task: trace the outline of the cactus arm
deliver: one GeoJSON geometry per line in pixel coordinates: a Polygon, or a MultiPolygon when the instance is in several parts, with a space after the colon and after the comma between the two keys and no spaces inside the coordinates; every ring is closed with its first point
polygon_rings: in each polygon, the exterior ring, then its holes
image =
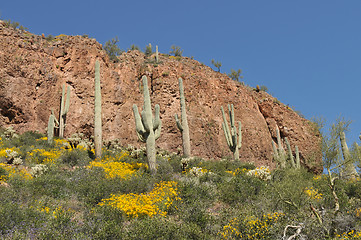
{"type": "Polygon", "coordinates": [[[183,127],[179,119],[177,114],[174,115],[175,119],[178,129],[182,132],[183,131],[183,127]]]}
{"type": "Polygon", "coordinates": [[[141,120],[141,118],[139,114],[138,108],[136,104],[134,104],[133,107],[133,111],[135,119],[136,128],[136,132],[140,133],[138,134],[144,135],[146,131],[145,132],[144,126],[141,120]]]}
{"type": "Polygon", "coordinates": [[[161,123],[160,116],[160,107],[157,103],[155,106],[155,116],[153,120],[153,131],[154,131],[158,128],[161,123]]]}
{"type": "Polygon", "coordinates": [[[296,144],[295,148],[296,156],[296,168],[299,169],[300,169],[300,159],[298,146],[296,144]]]}
{"type": "Polygon", "coordinates": [[[280,132],[278,128],[276,130],[277,136],[278,150],[283,152],[284,150],[282,146],[280,134],[280,132]]]}
{"type": "Polygon", "coordinates": [[[229,105],[228,106],[230,121],[230,128],[226,119],[226,118],[223,107],[221,107],[222,117],[223,119],[222,126],[229,149],[233,152],[233,156],[234,160],[239,160],[239,148],[241,147],[242,143],[242,137],[241,128],[242,130],[241,122],[239,122],[238,133],[238,138],[237,135],[237,128],[235,124],[234,115],[234,109],[233,104],[229,105]]]}
{"type": "Polygon", "coordinates": [[[291,147],[287,137],[285,137],[285,140],[288,151],[289,157],[291,164],[292,167],[295,168],[296,168],[296,166],[295,161],[293,156],[291,147]]]}
{"type": "Polygon", "coordinates": [[[156,129],[154,135],[155,133],[155,140],[156,140],[160,137],[161,133],[161,128],[162,124],[161,120],[159,123],[159,127],[156,129]]]}
{"type": "Polygon", "coordinates": [[[234,114],[234,108],[233,104],[229,105],[228,103],[228,107],[230,116],[230,123],[231,127],[235,125],[234,114]]]}
{"type": "Polygon", "coordinates": [[[230,136],[231,136],[230,130],[228,124],[227,120],[226,119],[224,111],[222,106],[221,105],[221,110],[222,114],[223,122],[222,126],[226,137],[228,146],[232,146],[233,144],[230,136]]]}
{"type": "Polygon", "coordinates": [[[67,94],[65,102],[64,110],[63,115],[66,115],[68,113],[70,104],[70,86],[68,86],[67,89],[67,94]]]}

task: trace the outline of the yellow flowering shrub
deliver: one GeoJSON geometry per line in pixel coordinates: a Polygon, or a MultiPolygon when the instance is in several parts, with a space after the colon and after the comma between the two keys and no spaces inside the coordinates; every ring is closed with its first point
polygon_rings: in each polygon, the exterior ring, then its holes
{"type": "Polygon", "coordinates": [[[133,163],[133,164],[121,162],[109,162],[94,161],[90,162],[89,168],[98,167],[103,168],[107,178],[113,178],[118,177],[123,179],[129,177],[140,168],[144,164],[140,163],[133,163]]]}
{"type": "Polygon", "coordinates": [[[101,161],[96,160],[91,162],[90,161],[89,168],[98,167],[104,169],[107,178],[113,178],[118,177],[122,179],[128,178],[129,177],[143,166],[146,167],[146,165],[142,163],[131,163],[121,162],[121,159],[130,155],[127,151],[123,151],[115,156],[111,156],[107,155],[103,157],[101,161]]]}
{"type": "Polygon", "coordinates": [[[70,209],[66,209],[61,206],[51,208],[47,206],[43,206],[41,201],[37,201],[39,205],[35,207],[36,210],[47,214],[52,218],[54,219],[68,217],[75,212],[75,211],[69,208],[70,209]]]}
{"type": "Polygon", "coordinates": [[[261,219],[254,217],[247,217],[242,219],[234,218],[226,225],[223,228],[218,234],[221,239],[250,239],[254,240],[259,239],[268,239],[269,232],[272,225],[276,223],[279,219],[285,215],[282,213],[275,212],[270,214],[263,215],[261,219]]]}
{"type": "Polygon", "coordinates": [[[336,238],[341,240],[356,239],[354,240],[358,239],[361,239],[361,231],[357,231],[353,230],[352,231],[345,233],[339,234],[335,237],[338,237],[336,238]]]}
{"type": "Polygon", "coordinates": [[[126,194],[111,195],[111,197],[107,199],[103,199],[99,205],[102,206],[107,205],[113,207],[122,211],[129,217],[151,216],[157,215],[166,216],[168,208],[173,204],[174,200],[181,200],[178,196],[177,183],[173,181],[166,182],[164,181],[156,184],[154,188],[151,192],[142,194],[136,194],[132,193],[126,194]]]}
{"type": "Polygon", "coordinates": [[[314,200],[319,201],[317,200],[322,200],[323,196],[322,198],[322,193],[319,193],[318,190],[313,188],[314,187],[307,187],[304,191],[307,196],[312,200],[314,200]]]}
{"type": "Polygon", "coordinates": [[[246,173],[250,170],[249,169],[243,168],[238,168],[233,171],[225,171],[228,173],[234,176],[241,174],[246,173]]]}
{"type": "Polygon", "coordinates": [[[38,164],[44,163],[45,164],[50,164],[55,163],[55,160],[59,158],[61,156],[62,152],[62,150],[58,149],[53,149],[48,151],[44,149],[35,149],[28,153],[28,155],[32,161],[38,164]]]}
{"type": "Polygon", "coordinates": [[[0,157],[8,157],[8,154],[12,152],[16,152],[18,153],[19,151],[20,150],[14,147],[12,148],[6,148],[0,149],[0,157]]]}
{"type": "Polygon", "coordinates": [[[31,179],[32,177],[32,175],[24,168],[17,168],[16,166],[4,163],[0,163],[0,167],[3,171],[0,172],[0,182],[5,182],[10,178],[16,175],[18,175],[24,178],[25,179],[31,179]]]}

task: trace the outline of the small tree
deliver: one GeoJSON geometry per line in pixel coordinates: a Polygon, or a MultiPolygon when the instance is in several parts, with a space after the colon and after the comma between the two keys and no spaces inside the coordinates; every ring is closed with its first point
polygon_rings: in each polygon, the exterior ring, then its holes
{"type": "Polygon", "coordinates": [[[218,69],[218,72],[220,72],[220,69],[222,65],[221,62],[215,61],[213,58],[211,61],[214,66],[218,69]]]}
{"type": "Polygon", "coordinates": [[[146,46],[145,51],[146,52],[144,52],[146,56],[148,56],[152,55],[153,51],[152,49],[152,45],[149,43],[150,44],[146,46]]]}
{"type": "Polygon", "coordinates": [[[173,54],[174,54],[175,57],[181,57],[183,53],[183,49],[182,51],[179,46],[172,45],[171,47],[171,51],[168,53],[173,54]]]}
{"type": "Polygon", "coordinates": [[[227,75],[233,80],[238,81],[241,79],[243,79],[243,76],[241,76],[242,71],[243,70],[239,69],[237,71],[233,69],[231,69],[231,73],[227,75]]]}
{"type": "Polygon", "coordinates": [[[138,46],[134,44],[132,44],[129,50],[134,51],[132,50],[136,50],[140,51],[140,50],[139,46],[138,46]]]}
{"type": "Polygon", "coordinates": [[[122,51],[118,46],[117,44],[119,41],[118,37],[116,37],[110,40],[105,43],[104,49],[109,57],[110,60],[114,62],[118,62],[119,61],[118,57],[122,52],[122,51]]]}

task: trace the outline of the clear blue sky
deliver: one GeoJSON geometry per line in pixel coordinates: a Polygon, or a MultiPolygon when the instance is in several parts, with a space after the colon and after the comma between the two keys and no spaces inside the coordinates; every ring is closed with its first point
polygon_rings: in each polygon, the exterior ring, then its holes
{"type": "Polygon", "coordinates": [[[182,47],[184,56],[193,56],[197,60],[209,66],[212,58],[222,63],[221,72],[229,73],[231,68],[243,70],[244,82],[250,86],[263,85],[267,86],[270,92],[282,102],[293,107],[309,119],[314,116],[323,117],[330,123],[340,116],[352,121],[351,130],[347,135],[349,144],[355,141],[360,142],[358,138],[361,128],[361,0],[235,0],[231,1],[195,0],[174,1],[170,0],[96,1],[70,0],[54,1],[45,0],[21,1],[2,1],[0,8],[0,18],[16,21],[28,28],[30,32],[37,34],[54,35],[64,34],[71,35],[81,35],[86,34],[103,44],[115,36],[119,37],[119,47],[125,50],[134,44],[143,48],[149,43],[159,46],[160,52],[168,53],[172,44],[182,47]]]}

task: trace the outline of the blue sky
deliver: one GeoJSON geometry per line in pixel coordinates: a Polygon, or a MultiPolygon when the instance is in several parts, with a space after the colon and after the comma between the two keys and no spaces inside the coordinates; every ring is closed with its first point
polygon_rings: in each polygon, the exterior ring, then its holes
{"type": "Polygon", "coordinates": [[[119,47],[125,50],[134,44],[144,49],[147,44],[158,45],[160,52],[168,53],[171,45],[181,46],[184,56],[191,56],[210,67],[212,58],[222,63],[221,72],[229,73],[231,68],[242,69],[245,83],[251,86],[266,85],[270,93],[284,103],[301,112],[306,118],[323,117],[331,124],[339,115],[353,121],[351,130],[347,135],[349,144],[355,141],[360,142],[358,136],[361,130],[361,93],[361,0],[302,0],[297,1],[285,0],[250,0],[218,1],[208,0],[188,1],[157,0],[149,1],[113,1],[109,0],[97,1],[70,0],[56,1],[21,1],[2,1],[0,8],[0,18],[16,21],[28,28],[30,32],[37,34],[51,34],[55,36],[60,34],[75,35],[87,34],[103,44],[116,36],[119,38],[119,47]]]}

